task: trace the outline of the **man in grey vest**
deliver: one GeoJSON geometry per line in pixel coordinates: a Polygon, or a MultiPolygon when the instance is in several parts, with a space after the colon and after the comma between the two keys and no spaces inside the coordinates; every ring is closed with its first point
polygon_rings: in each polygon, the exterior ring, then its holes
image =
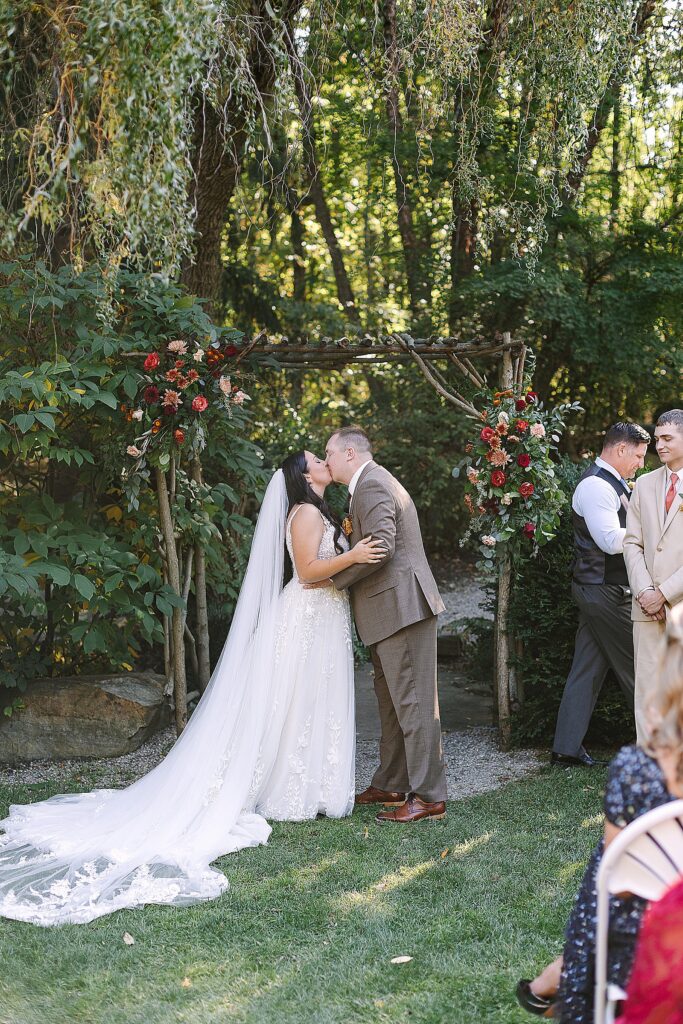
{"type": "Polygon", "coordinates": [[[597,698],[610,667],[632,707],[634,692],[634,655],[631,616],[631,595],[623,554],[623,547],[630,489],[626,481],[643,465],[650,437],[638,424],[618,422],[606,432],[602,452],[584,473],[575,490],[572,501],[575,553],[572,583],[572,597],[580,612],[573,660],[559,709],[551,762],[561,766],[599,764],[585,750],[583,743],[597,698]]]}

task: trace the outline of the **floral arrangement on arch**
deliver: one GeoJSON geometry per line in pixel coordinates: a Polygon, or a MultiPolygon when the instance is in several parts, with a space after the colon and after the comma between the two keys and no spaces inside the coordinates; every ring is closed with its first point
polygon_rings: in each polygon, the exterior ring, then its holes
{"type": "Polygon", "coordinates": [[[192,456],[205,448],[205,433],[202,418],[211,406],[218,406],[232,416],[232,406],[240,406],[250,398],[234,381],[235,372],[230,372],[231,362],[239,351],[235,346],[214,341],[205,347],[195,340],[174,339],[146,356],[141,368],[139,389],[132,406],[121,404],[120,410],[129,422],[139,425],[140,432],[126,448],[127,455],[141,464],[143,459],[156,452],[162,465],[169,460],[164,455],[184,449],[192,456]]]}
{"type": "Polygon", "coordinates": [[[580,410],[578,402],[546,410],[535,392],[527,387],[517,396],[512,390],[484,392],[480,429],[465,445],[466,456],[453,472],[454,476],[465,475],[465,502],[471,518],[468,529],[461,543],[476,535],[485,568],[493,569],[496,554],[502,549],[514,551],[517,556],[535,554],[540,546],[553,539],[559,525],[560,512],[567,499],[557,482],[552,455],[565,428],[564,419],[567,413],[580,410]]]}

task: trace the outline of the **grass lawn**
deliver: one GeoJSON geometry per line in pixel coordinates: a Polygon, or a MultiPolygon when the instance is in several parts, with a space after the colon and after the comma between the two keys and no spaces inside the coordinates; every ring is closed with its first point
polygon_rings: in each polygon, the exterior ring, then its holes
{"type": "MultiPolygon", "coordinates": [[[[604,771],[548,771],[485,796],[451,804],[446,820],[409,827],[374,825],[373,810],[358,811],[344,821],[276,825],[269,845],[225,857],[220,863],[233,884],[220,900],[180,910],[160,906],[121,912],[88,925],[46,929],[0,919],[0,1023],[5,1024],[211,1024],[230,1021],[255,1023],[409,1022],[413,1024],[521,1024],[532,1019],[512,1001],[516,979],[529,976],[560,950],[563,927],[586,860],[600,833],[604,771]],[[391,965],[392,956],[412,955],[410,963],[391,965]],[[124,931],[135,937],[134,946],[123,943],[124,931]]],[[[57,787],[26,786],[0,790],[0,815],[9,803],[44,798],[57,787]]]]}

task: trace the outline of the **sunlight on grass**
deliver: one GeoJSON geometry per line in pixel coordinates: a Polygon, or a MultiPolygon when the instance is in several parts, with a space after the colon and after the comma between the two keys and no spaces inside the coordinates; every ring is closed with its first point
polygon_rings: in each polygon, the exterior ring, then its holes
{"type": "Polygon", "coordinates": [[[464,857],[476,849],[490,842],[494,834],[490,832],[486,832],[481,835],[461,843],[451,848],[450,855],[458,859],[464,857]]]}
{"type": "Polygon", "coordinates": [[[384,875],[379,881],[361,891],[348,892],[332,905],[341,912],[346,912],[361,907],[365,908],[376,907],[381,904],[384,896],[423,875],[437,864],[437,861],[432,859],[410,867],[406,866],[401,867],[398,871],[384,875]]]}
{"type": "Polygon", "coordinates": [[[599,828],[602,824],[604,820],[604,815],[600,813],[585,818],[580,822],[580,827],[585,829],[592,828],[599,828]]]}
{"type": "Polygon", "coordinates": [[[569,886],[577,884],[585,868],[585,862],[581,861],[575,861],[561,866],[558,872],[557,877],[560,883],[564,886],[569,885],[569,886]]]}

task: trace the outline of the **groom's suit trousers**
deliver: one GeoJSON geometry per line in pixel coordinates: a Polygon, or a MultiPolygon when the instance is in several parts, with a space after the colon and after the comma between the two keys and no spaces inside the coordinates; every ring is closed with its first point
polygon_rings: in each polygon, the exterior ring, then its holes
{"type": "Polygon", "coordinates": [[[433,614],[370,646],[374,672],[374,686],[378,702],[381,725],[380,764],[372,780],[373,787],[392,792],[414,792],[428,802],[442,801],[447,798],[436,682],[436,641],[437,619],[433,614]]]}
{"type": "Polygon", "coordinates": [[[631,707],[634,699],[634,661],[630,590],[622,586],[607,584],[581,584],[572,582],[572,597],[580,612],[572,664],[565,686],[558,714],[553,749],[555,753],[576,757],[580,753],[596,702],[608,671],[611,667],[631,707]]]}

